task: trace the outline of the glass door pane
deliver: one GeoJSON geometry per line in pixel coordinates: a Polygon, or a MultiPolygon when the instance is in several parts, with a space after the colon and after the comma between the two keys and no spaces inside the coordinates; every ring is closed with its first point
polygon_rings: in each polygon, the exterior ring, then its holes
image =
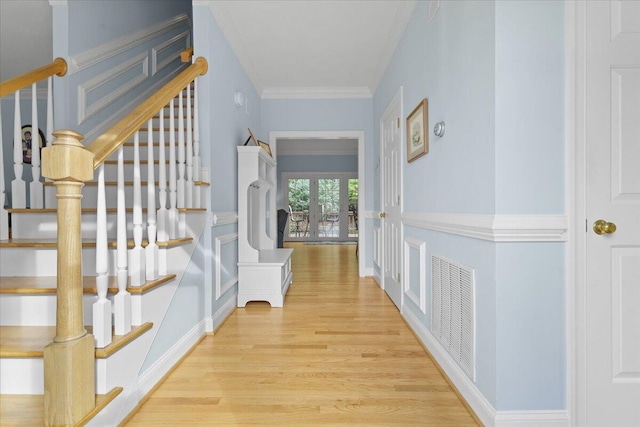
{"type": "Polygon", "coordinates": [[[309,237],[310,228],[309,227],[309,211],[310,189],[310,179],[289,179],[288,183],[289,219],[288,238],[305,238],[309,237]]]}
{"type": "Polygon", "coordinates": [[[349,205],[348,220],[348,237],[353,238],[358,237],[358,210],[357,212],[358,204],[358,179],[348,179],[348,201],[349,205]]]}
{"type": "Polygon", "coordinates": [[[340,236],[340,228],[341,224],[340,215],[341,210],[340,195],[340,178],[330,178],[328,179],[318,179],[318,213],[319,217],[317,234],[319,238],[329,238],[338,239],[340,236]]]}

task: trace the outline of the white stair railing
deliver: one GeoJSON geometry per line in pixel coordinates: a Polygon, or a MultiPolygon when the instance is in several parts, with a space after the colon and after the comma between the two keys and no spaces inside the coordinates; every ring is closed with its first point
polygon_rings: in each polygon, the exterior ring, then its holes
{"type": "Polygon", "coordinates": [[[134,135],[134,153],[133,176],[133,228],[134,246],[129,253],[129,273],[131,286],[137,287],[143,285],[145,281],[145,254],[142,246],[143,234],[143,218],[142,211],[140,165],[139,134],[140,132],[136,131],[134,135]]]}
{"type": "Polygon", "coordinates": [[[14,175],[15,177],[11,184],[12,192],[12,208],[26,208],[26,184],[23,178],[23,154],[21,124],[20,95],[20,90],[17,90],[14,95],[15,96],[14,111],[14,148],[13,152],[14,156],[14,175]]]}
{"type": "Polygon", "coordinates": [[[191,84],[188,84],[186,88],[186,120],[187,124],[186,131],[186,160],[187,170],[186,191],[186,208],[194,208],[193,199],[194,186],[193,177],[194,172],[193,169],[193,144],[192,121],[192,112],[191,105],[192,101],[191,94],[191,84]]]}
{"type": "MultiPolygon", "coordinates": [[[[121,146],[117,152],[118,163],[117,178],[117,274],[118,292],[114,298],[115,335],[123,335],[127,333],[131,330],[131,296],[127,290],[128,275],[127,250],[127,235],[125,191],[124,170],[124,150],[121,146]]],[[[138,141],[138,131],[134,136],[138,141]]],[[[139,163],[138,165],[138,181],[139,179],[139,163]]],[[[142,238],[140,229],[140,241],[142,238]]],[[[140,211],[139,218],[142,216],[140,211]]]]}
{"type": "Polygon", "coordinates": [[[155,280],[158,276],[159,249],[156,243],[156,234],[157,230],[156,219],[155,186],[153,134],[153,124],[151,118],[148,122],[147,163],[147,230],[148,244],[145,249],[146,267],[146,280],[155,280]]]}
{"type": "MultiPolygon", "coordinates": [[[[193,159],[194,181],[201,181],[201,161],[199,152],[200,150],[199,116],[198,96],[198,80],[197,77],[194,81],[194,101],[193,146],[193,159]]],[[[201,199],[202,190],[198,187],[194,185],[194,192],[193,207],[198,208],[204,207],[201,199]]]]}
{"type": "MultiPolygon", "coordinates": [[[[185,171],[186,167],[185,160],[185,134],[184,119],[183,96],[182,90],[179,94],[178,121],[178,169],[177,192],[178,199],[177,208],[186,208],[186,199],[185,190],[186,192],[185,171]]],[[[181,233],[179,237],[183,237],[181,233]]]]}
{"type": "Polygon", "coordinates": [[[174,115],[174,100],[172,99],[170,103],[170,113],[169,156],[169,186],[170,190],[169,195],[170,202],[169,219],[169,235],[170,239],[174,239],[178,237],[178,222],[177,199],[177,184],[176,161],[176,149],[174,115]]]}
{"type": "Polygon", "coordinates": [[[8,227],[8,213],[5,208],[6,198],[5,186],[4,173],[4,164],[2,128],[2,119],[1,121],[2,113],[0,108],[0,240],[4,240],[9,238],[8,227]]]}
{"type": "Polygon", "coordinates": [[[108,261],[107,222],[106,197],[104,171],[104,163],[98,168],[98,186],[96,224],[96,285],[98,300],[93,305],[93,333],[95,340],[95,344],[97,348],[103,348],[110,344],[112,340],[111,301],[107,298],[108,288],[108,261]]]}
{"type": "Polygon", "coordinates": [[[38,113],[37,102],[37,90],[36,83],[32,83],[32,114],[31,137],[31,159],[32,181],[30,184],[30,208],[34,209],[43,208],[44,195],[42,182],[40,180],[41,173],[40,168],[40,139],[38,113]]]}

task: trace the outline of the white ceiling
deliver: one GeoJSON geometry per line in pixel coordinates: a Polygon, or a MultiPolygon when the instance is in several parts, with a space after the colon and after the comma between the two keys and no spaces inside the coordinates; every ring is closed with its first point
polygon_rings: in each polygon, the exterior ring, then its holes
{"type": "Polygon", "coordinates": [[[263,98],[302,97],[326,98],[331,97],[369,97],[374,93],[413,11],[416,1],[330,0],[308,0],[228,1],[209,1],[210,7],[222,30],[255,87],[263,98]]]}
{"type": "Polygon", "coordinates": [[[358,155],[358,139],[327,139],[317,138],[295,139],[278,138],[277,143],[277,152],[278,156],[287,155],[358,155]]]}
{"type": "Polygon", "coordinates": [[[53,50],[52,43],[52,9],[47,0],[0,0],[0,81],[14,77],[30,70],[47,64],[52,61],[53,50]]]}

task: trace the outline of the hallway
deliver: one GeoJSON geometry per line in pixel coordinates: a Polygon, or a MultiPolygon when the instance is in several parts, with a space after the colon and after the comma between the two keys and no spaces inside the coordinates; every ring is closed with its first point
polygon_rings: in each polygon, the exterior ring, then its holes
{"type": "Polygon", "coordinates": [[[150,397],[129,422],[128,426],[226,425],[379,425],[462,426],[477,425],[402,319],[396,307],[371,278],[359,279],[354,245],[325,245],[287,244],[295,249],[293,256],[294,279],[282,309],[271,309],[268,303],[255,302],[235,311],[213,336],[208,334],[150,397]]]}

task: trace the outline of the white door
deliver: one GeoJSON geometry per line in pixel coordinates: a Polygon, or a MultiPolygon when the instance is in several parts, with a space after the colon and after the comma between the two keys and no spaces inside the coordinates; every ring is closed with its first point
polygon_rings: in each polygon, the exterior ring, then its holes
{"type": "Polygon", "coordinates": [[[398,309],[402,307],[402,296],[400,270],[401,254],[401,164],[402,159],[401,140],[402,133],[401,104],[401,91],[398,92],[400,96],[396,96],[385,112],[381,119],[382,183],[381,187],[382,195],[381,199],[383,210],[381,214],[382,220],[383,235],[382,239],[383,249],[382,265],[383,287],[398,309]]]}
{"type": "Polygon", "coordinates": [[[588,426],[640,426],[640,1],[586,1],[586,4],[586,168],[586,397],[586,420],[588,426]],[[598,230],[593,228],[597,220],[605,221],[598,230]]]}

